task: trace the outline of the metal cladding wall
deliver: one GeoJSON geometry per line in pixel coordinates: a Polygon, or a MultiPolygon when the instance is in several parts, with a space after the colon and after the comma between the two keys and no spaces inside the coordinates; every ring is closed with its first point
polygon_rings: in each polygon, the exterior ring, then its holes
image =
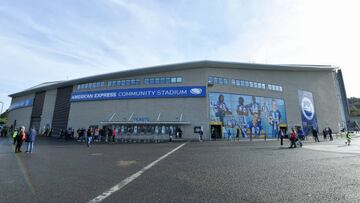
{"type": "Polygon", "coordinates": [[[72,86],[62,88],[58,88],[57,91],[56,99],[54,111],[52,122],[53,134],[58,134],[61,130],[62,129],[66,129],[67,127],[68,120],[70,107],[70,99],[72,91],[72,86]]]}
{"type": "Polygon", "coordinates": [[[346,123],[350,122],[350,115],[348,103],[346,92],[341,69],[338,69],[336,73],[336,77],[339,87],[339,88],[341,99],[342,106],[345,119],[346,123]]]}
{"type": "Polygon", "coordinates": [[[47,128],[51,127],[55,105],[56,99],[56,93],[57,93],[56,89],[54,89],[46,91],[43,108],[41,118],[40,129],[40,133],[41,133],[47,128]]]}
{"type": "MultiPolygon", "coordinates": [[[[68,126],[75,129],[80,128],[86,128],[90,125],[101,125],[101,122],[108,120],[115,112],[118,119],[125,120],[129,119],[133,115],[132,117],[145,117],[151,120],[170,121],[175,121],[181,117],[183,121],[189,122],[191,124],[182,125],[181,128],[182,129],[184,138],[196,138],[193,132],[194,126],[203,126],[206,130],[208,127],[208,119],[206,103],[206,96],[202,97],[194,97],[162,98],[123,99],[105,100],[92,101],[74,102],[71,103],[71,107],[68,126]]],[[[142,78],[151,77],[183,76],[183,83],[171,84],[160,84],[138,85],[130,87],[123,87],[124,89],[135,88],[151,88],[175,86],[206,86],[206,80],[203,69],[190,69],[192,70],[178,71],[170,71],[166,72],[149,74],[145,76],[144,75],[134,76],[134,78],[140,78],[143,82],[142,78]]]]}
{"type": "MultiPolygon", "coordinates": [[[[336,87],[337,81],[332,68],[318,69],[286,68],[282,69],[277,66],[273,69],[269,68],[251,68],[252,65],[246,64],[242,67],[238,64],[233,68],[220,65],[217,67],[213,66],[207,67],[205,63],[203,67],[198,67],[183,69],[152,71],[134,73],[130,75],[118,76],[95,79],[69,81],[62,85],[74,85],[58,88],[50,86],[46,91],[42,106],[35,101],[34,110],[28,107],[10,111],[10,123],[17,119],[20,125],[30,125],[30,118],[41,118],[41,127],[51,125],[56,135],[62,129],[87,127],[91,125],[102,125],[101,122],[108,121],[116,114],[117,120],[133,121],[145,118],[152,121],[186,121],[183,128],[185,138],[194,138],[193,128],[197,126],[204,126],[204,138],[209,138],[210,124],[210,106],[209,95],[213,93],[221,93],[262,97],[279,99],[284,101],[287,124],[291,127],[302,124],[301,112],[302,108],[299,103],[298,91],[306,91],[312,94],[319,129],[330,126],[335,133],[341,120],[341,110],[336,87]],[[181,87],[188,86],[206,86],[206,96],[197,98],[193,97],[189,98],[159,98],[117,98],[82,101],[70,100],[73,92],[75,96],[90,91],[98,91],[108,93],[107,90],[123,89],[127,91],[132,88],[164,88],[173,86],[181,87]],[[218,83],[211,85],[207,84],[208,76],[221,77],[231,79],[254,81],[262,83],[279,85],[283,87],[283,91],[273,91],[267,89],[251,88],[229,84],[225,85],[218,83]],[[106,85],[108,81],[125,80],[136,79],[142,82],[131,86],[119,85],[113,86],[104,85],[91,88],[80,88],[72,92],[80,83],[102,82],[106,85]],[[154,77],[179,77],[183,78],[181,82],[170,84],[166,83],[145,84],[144,79],[154,77]]],[[[17,100],[35,96],[30,94],[26,96],[13,97],[13,103],[17,100]]],[[[102,98],[108,95],[103,93],[102,98]]],[[[41,94],[36,94],[39,99],[41,94]]]]}
{"type": "MultiPolygon", "coordinates": [[[[27,129],[29,128],[30,124],[32,110],[32,106],[28,106],[28,107],[13,109],[14,110],[10,110],[9,115],[8,124],[9,126],[12,125],[16,124],[16,127],[20,127],[23,126],[27,129]]],[[[28,99],[32,99],[34,98],[34,94],[29,94],[27,95],[21,96],[14,98],[12,98],[12,100],[11,104],[18,103],[16,102],[22,101],[28,99]]]]}
{"type": "Polygon", "coordinates": [[[39,130],[40,126],[42,112],[44,103],[45,95],[45,91],[41,92],[39,92],[35,94],[35,96],[32,110],[30,126],[31,127],[36,128],[34,129],[39,130]]]}
{"type": "Polygon", "coordinates": [[[298,99],[298,90],[308,91],[313,94],[315,110],[317,115],[319,130],[329,126],[335,131],[338,131],[338,124],[341,120],[339,105],[336,93],[336,82],[333,77],[333,72],[328,70],[322,71],[287,71],[253,70],[220,69],[213,68],[206,69],[207,76],[214,76],[231,78],[244,80],[257,81],[266,83],[282,85],[283,87],[283,92],[271,91],[253,88],[245,88],[221,85],[215,85],[208,88],[208,93],[215,92],[231,93],[236,94],[251,95],[281,99],[285,100],[287,123],[290,127],[294,127],[294,125],[301,125],[301,110],[298,99]]]}

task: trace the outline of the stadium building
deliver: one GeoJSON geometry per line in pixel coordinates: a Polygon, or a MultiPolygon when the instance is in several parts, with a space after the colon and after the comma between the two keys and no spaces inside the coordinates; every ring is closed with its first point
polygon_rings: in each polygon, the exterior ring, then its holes
{"type": "Polygon", "coordinates": [[[334,132],[345,126],[349,116],[345,90],[340,68],[326,65],[278,65],[206,61],[200,61],[135,69],[63,81],[45,83],[8,96],[12,98],[9,115],[9,125],[32,127],[42,132],[47,128],[52,128],[54,134],[58,134],[60,130],[70,128],[75,129],[93,126],[117,128],[119,136],[124,135],[130,136],[167,135],[181,129],[184,138],[191,139],[197,137],[195,131],[203,130],[205,139],[224,138],[240,134],[240,138],[257,137],[276,137],[279,127],[288,127],[301,126],[307,133],[312,127],[320,129],[330,126],[334,132]]]}

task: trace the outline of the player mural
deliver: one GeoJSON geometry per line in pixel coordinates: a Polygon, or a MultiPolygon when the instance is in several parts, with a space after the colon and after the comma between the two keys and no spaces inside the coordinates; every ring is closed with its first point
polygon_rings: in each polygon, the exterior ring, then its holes
{"type": "Polygon", "coordinates": [[[260,97],[255,96],[220,93],[209,93],[210,113],[210,122],[221,123],[224,127],[224,137],[236,137],[237,131],[240,132],[239,138],[247,138],[250,134],[254,137],[266,136],[272,138],[276,138],[278,134],[280,124],[286,124],[285,102],[281,99],[260,97]]]}

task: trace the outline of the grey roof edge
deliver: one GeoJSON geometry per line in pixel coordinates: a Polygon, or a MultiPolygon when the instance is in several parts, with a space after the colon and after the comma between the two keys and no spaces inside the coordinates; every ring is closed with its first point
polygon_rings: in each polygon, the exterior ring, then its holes
{"type": "Polygon", "coordinates": [[[54,89],[88,82],[93,81],[104,80],[123,77],[127,77],[146,74],[164,72],[178,70],[190,69],[197,68],[224,68],[241,69],[264,70],[289,71],[331,71],[337,69],[330,65],[307,65],[277,64],[271,64],[249,63],[232,62],[204,60],[197,61],[178,63],[161,65],[138,68],[128,69],[120,71],[84,77],[60,82],[43,86],[31,88],[15,93],[9,95],[9,97],[15,97],[33,93],[38,92],[45,91],[49,89],[54,89]]]}

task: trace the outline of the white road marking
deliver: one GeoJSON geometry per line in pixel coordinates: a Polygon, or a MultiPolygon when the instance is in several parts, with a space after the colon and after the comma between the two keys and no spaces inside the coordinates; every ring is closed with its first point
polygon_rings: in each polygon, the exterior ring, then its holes
{"type": "Polygon", "coordinates": [[[114,186],[88,202],[89,203],[97,203],[102,201],[109,196],[125,187],[125,186],[133,181],[139,177],[146,171],[153,167],[154,166],[163,159],[167,157],[173,153],[178,150],[186,144],[187,143],[184,143],[182,144],[154,161],[146,166],[144,168],[132,175],[123,180],[119,183],[114,186]]]}

